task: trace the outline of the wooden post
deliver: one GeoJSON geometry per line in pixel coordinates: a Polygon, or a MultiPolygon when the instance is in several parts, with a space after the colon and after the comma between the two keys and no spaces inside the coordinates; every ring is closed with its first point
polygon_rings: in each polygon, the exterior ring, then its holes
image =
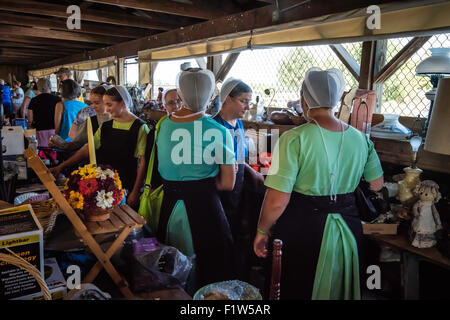
{"type": "Polygon", "coordinates": [[[98,73],[97,72],[98,79],[101,83],[103,80],[103,72],[102,68],[97,69],[98,73]]]}
{"type": "MultiPolygon", "coordinates": [[[[373,74],[376,75],[383,68],[385,64],[387,45],[387,39],[377,40],[376,45],[374,59],[374,70],[373,74]]],[[[376,83],[373,78],[373,85],[372,83],[373,88],[376,92],[376,105],[375,103],[374,113],[381,113],[381,109],[383,100],[383,87],[384,83],[376,83]]]]}
{"type": "Polygon", "coordinates": [[[150,85],[151,83],[150,98],[153,99],[157,97],[154,97],[154,74],[158,65],[158,62],[153,62],[153,60],[150,64],[150,85]]]}
{"type": "Polygon", "coordinates": [[[117,85],[121,85],[125,84],[123,82],[125,77],[124,76],[124,62],[125,58],[119,58],[118,60],[118,64],[116,70],[117,74],[116,79],[116,83],[117,85]]]}
{"type": "Polygon", "coordinates": [[[281,261],[282,253],[282,241],[276,238],[273,242],[272,265],[272,269],[270,289],[269,300],[280,300],[280,285],[281,271],[282,259],[281,261]]]}
{"type": "Polygon", "coordinates": [[[359,88],[364,89],[372,89],[373,80],[374,62],[375,53],[376,41],[367,41],[363,43],[360,70],[359,88]]]}
{"type": "Polygon", "coordinates": [[[222,65],[222,55],[215,55],[213,56],[208,56],[207,61],[207,69],[211,70],[216,76],[219,70],[222,65]]]}

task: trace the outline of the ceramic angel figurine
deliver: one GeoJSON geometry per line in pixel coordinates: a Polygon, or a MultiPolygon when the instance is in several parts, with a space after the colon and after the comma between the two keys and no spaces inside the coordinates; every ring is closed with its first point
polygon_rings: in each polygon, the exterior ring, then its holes
{"type": "Polygon", "coordinates": [[[434,246],[436,242],[435,232],[443,228],[442,226],[438,211],[436,209],[434,203],[437,203],[441,197],[438,184],[430,180],[426,180],[419,183],[414,190],[415,195],[419,197],[419,199],[414,205],[412,209],[413,215],[413,220],[411,226],[410,234],[412,242],[412,246],[420,248],[428,248],[434,246]]]}

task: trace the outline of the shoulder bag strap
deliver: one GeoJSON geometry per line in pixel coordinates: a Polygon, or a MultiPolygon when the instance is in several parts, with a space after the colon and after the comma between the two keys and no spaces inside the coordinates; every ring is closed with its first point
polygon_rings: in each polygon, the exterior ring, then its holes
{"type": "Polygon", "coordinates": [[[146,179],[145,184],[145,188],[151,188],[151,182],[153,171],[154,163],[156,154],[155,149],[156,151],[156,144],[157,134],[159,130],[161,124],[163,120],[164,120],[168,117],[167,116],[163,116],[158,122],[155,127],[155,131],[154,136],[153,145],[149,162],[146,179]]]}

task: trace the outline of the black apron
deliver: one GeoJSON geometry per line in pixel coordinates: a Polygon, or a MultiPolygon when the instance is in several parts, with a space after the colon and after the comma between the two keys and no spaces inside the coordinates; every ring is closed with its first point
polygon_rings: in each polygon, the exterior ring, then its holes
{"type": "Polygon", "coordinates": [[[231,231],[234,239],[236,240],[241,232],[242,217],[240,207],[240,201],[242,197],[243,186],[244,182],[244,164],[238,164],[238,171],[236,174],[234,187],[232,191],[219,191],[219,195],[221,200],[222,205],[230,225],[231,231]]]}
{"type": "Polygon", "coordinates": [[[178,200],[183,200],[185,205],[190,227],[194,250],[196,257],[196,269],[197,285],[201,287],[208,284],[216,282],[234,279],[233,241],[228,222],[223,210],[218,194],[215,183],[215,178],[209,178],[205,179],[192,181],[171,181],[163,180],[164,197],[161,210],[157,234],[158,241],[165,243],[168,222],[173,209],[178,200]]]}
{"type": "Polygon", "coordinates": [[[281,299],[311,300],[316,268],[319,256],[325,224],[329,213],[339,213],[342,217],[354,235],[358,248],[358,256],[361,261],[362,233],[362,228],[358,210],[355,204],[355,198],[353,193],[337,195],[336,202],[331,201],[330,196],[308,196],[296,192],[292,192],[289,204],[273,228],[273,234],[269,242],[270,248],[274,239],[279,239],[283,240],[282,255],[282,263],[280,287],[281,299]]]}
{"type": "Polygon", "coordinates": [[[99,123],[98,120],[97,115],[90,117],[91,118],[91,122],[94,135],[95,134],[99,127],[99,123]]]}
{"type": "Polygon", "coordinates": [[[101,146],[96,152],[97,162],[98,164],[109,165],[118,171],[124,189],[127,189],[128,193],[132,191],[137,176],[138,160],[139,159],[134,156],[140,127],[144,124],[144,121],[140,119],[136,119],[129,130],[117,129],[113,128],[113,120],[106,121],[102,124],[101,133],[101,146]]]}

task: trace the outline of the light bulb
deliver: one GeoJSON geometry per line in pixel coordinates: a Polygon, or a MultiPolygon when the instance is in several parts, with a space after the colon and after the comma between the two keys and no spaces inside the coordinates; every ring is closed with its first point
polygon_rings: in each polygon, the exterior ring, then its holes
{"type": "Polygon", "coordinates": [[[412,137],[411,136],[410,143],[413,152],[417,152],[419,148],[422,143],[422,138],[420,136],[416,135],[412,137]]]}

